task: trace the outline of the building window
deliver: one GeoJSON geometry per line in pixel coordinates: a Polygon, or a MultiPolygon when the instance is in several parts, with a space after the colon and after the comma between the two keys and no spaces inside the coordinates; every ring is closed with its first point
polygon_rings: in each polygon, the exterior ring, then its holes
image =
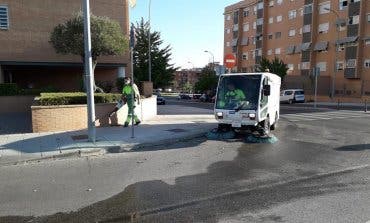
{"type": "Polygon", "coordinates": [[[300,70],[301,70],[301,64],[299,62],[297,65],[297,69],[300,70]]]}
{"type": "Polygon", "coordinates": [[[304,25],[302,31],[303,33],[307,33],[311,32],[311,25],[304,25]]]}
{"type": "Polygon", "coordinates": [[[226,29],[226,33],[229,34],[230,33],[230,29],[228,29],[230,28],[226,29]]]}
{"type": "Polygon", "coordinates": [[[230,47],[230,42],[226,42],[226,46],[229,47],[230,47]]]}
{"type": "Polygon", "coordinates": [[[308,4],[310,5],[305,5],[303,10],[304,12],[304,14],[311,14],[312,12],[312,4],[308,4]]]}
{"type": "Polygon", "coordinates": [[[257,6],[254,6],[253,9],[253,14],[256,15],[257,13],[257,6]]]}
{"type": "Polygon", "coordinates": [[[242,58],[244,60],[248,60],[248,53],[243,53],[242,58]]]}
{"type": "Polygon", "coordinates": [[[346,24],[341,24],[337,27],[339,27],[339,31],[345,31],[346,29],[346,24]]]}
{"type": "Polygon", "coordinates": [[[232,48],[232,52],[235,53],[237,52],[237,46],[233,46],[232,48]]]}
{"type": "Polygon", "coordinates": [[[254,50],[250,51],[252,52],[252,58],[255,59],[255,55],[256,57],[255,52],[254,50]]]}
{"type": "Polygon", "coordinates": [[[263,18],[260,18],[256,20],[256,25],[263,25],[263,18]]]}
{"type": "Polygon", "coordinates": [[[319,14],[325,14],[330,13],[330,9],[331,5],[330,2],[326,2],[319,4],[319,14]]]}
{"type": "Polygon", "coordinates": [[[368,40],[365,40],[365,45],[368,46],[370,45],[370,39],[366,39],[368,40]]]}
{"type": "Polygon", "coordinates": [[[255,55],[259,56],[262,56],[262,49],[260,49],[256,50],[257,54],[255,55]]]}
{"type": "Polygon", "coordinates": [[[339,10],[344,10],[348,5],[348,0],[339,0],[339,10]]]}
{"type": "Polygon", "coordinates": [[[239,22],[239,11],[235,11],[233,15],[233,18],[234,24],[238,24],[239,22]]]}
{"type": "Polygon", "coordinates": [[[302,62],[301,67],[302,70],[305,70],[310,69],[310,62],[302,62]]]}
{"type": "Polygon", "coordinates": [[[350,16],[348,20],[348,24],[350,25],[359,24],[359,15],[355,15],[357,16],[350,16]]]}
{"type": "Polygon", "coordinates": [[[319,24],[318,31],[320,33],[328,33],[329,27],[329,23],[321,23],[323,24],[319,24]]]}
{"type": "Polygon", "coordinates": [[[231,18],[230,14],[227,14],[226,16],[226,20],[228,20],[228,22],[231,18]]]}
{"type": "Polygon", "coordinates": [[[274,19],[273,18],[275,17],[270,17],[269,20],[269,24],[272,24],[274,19]]]}
{"type": "Polygon", "coordinates": [[[267,55],[270,55],[268,56],[272,55],[272,49],[270,49],[267,51],[267,55]]]}
{"type": "Polygon", "coordinates": [[[288,13],[288,18],[291,19],[292,19],[296,18],[297,14],[297,11],[295,10],[290,10],[288,13]]]}
{"type": "Polygon", "coordinates": [[[243,31],[245,32],[249,31],[249,23],[247,23],[243,25],[243,31]]]}
{"type": "Polygon", "coordinates": [[[299,28],[299,34],[302,35],[302,28],[299,28]]]}
{"type": "Polygon", "coordinates": [[[270,0],[269,5],[269,7],[273,7],[274,5],[274,0],[270,0]]]}
{"type": "Polygon", "coordinates": [[[304,10],[305,9],[301,8],[299,9],[300,15],[301,16],[305,15],[304,14],[304,10]]]}
{"type": "Polygon", "coordinates": [[[253,44],[255,45],[256,43],[256,37],[253,36],[252,39],[253,44]]]}
{"type": "Polygon", "coordinates": [[[287,67],[288,67],[288,71],[293,71],[294,69],[294,64],[288,64],[287,67]]]}
{"type": "Polygon", "coordinates": [[[5,29],[6,31],[9,27],[9,22],[8,7],[6,6],[1,6],[0,4],[0,29],[5,29]]]}
{"type": "Polygon", "coordinates": [[[356,61],[357,63],[356,59],[351,59],[347,60],[347,62],[346,67],[349,68],[355,68],[356,66],[356,61]]]}
{"type": "Polygon", "coordinates": [[[327,64],[326,62],[320,62],[316,64],[316,68],[317,67],[321,70],[319,71],[326,72],[326,68],[327,64]]]}
{"type": "Polygon", "coordinates": [[[238,37],[238,31],[233,31],[233,39],[239,38],[238,37]]]}
{"type": "Polygon", "coordinates": [[[256,29],[256,22],[253,22],[253,29],[256,29]]]}
{"type": "Polygon", "coordinates": [[[337,64],[336,69],[339,70],[344,70],[344,62],[342,61],[338,61],[337,64]]]}
{"type": "Polygon", "coordinates": [[[276,21],[279,22],[283,21],[282,20],[282,15],[280,15],[276,17],[276,21]]]}
{"type": "Polygon", "coordinates": [[[278,55],[282,54],[281,53],[281,48],[276,48],[275,50],[275,54],[278,55]]]}
{"type": "Polygon", "coordinates": [[[290,37],[295,36],[296,32],[296,30],[294,29],[290,29],[289,32],[288,36],[290,37]]]}
{"type": "Polygon", "coordinates": [[[367,20],[370,24],[370,13],[368,14],[367,15],[367,20]]]}
{"type": "Polygon", "coordinates": [[[263,9],[263,2],[261,2],[257,4],[257,10],[263,9]]]}
{"type": "Polygon", "coordinates": [[[275,35],[275,39],[280,39],[281,37],[281,32],[276,32],[275,35]]]}
{"type": "Polygon", "coordinates": [[[280,5],[283,3],[283,0],[276,0],[276,2],[279,6],[280,5]]]}
{"type": "Polygon", "coordinates": [[[364,62],[364,67],[366,68],[370,68],[370,59],[365,59],[364,62]]]}
{"type": "MultiPolygon", "coordinates": [[[[271,40],[273,39],[273,34],[269,33],[271,34],[268,34],[268,39],[271,40]]],[[[369,39],[369,41],[370,41],[370,40],[369,39]]]]}
{"type": "Polygon", "coordinates": [[[249,16],[249,8],[245,8],[243,11],[243,17],[245,17],[249,16]]]}

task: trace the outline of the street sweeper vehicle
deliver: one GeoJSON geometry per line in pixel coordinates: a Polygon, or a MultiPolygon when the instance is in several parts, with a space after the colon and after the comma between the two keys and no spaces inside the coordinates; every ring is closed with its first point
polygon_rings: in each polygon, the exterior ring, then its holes
{"type": "Polygon", "coordinates": [[[214,111],[215,117],[219,123],[218,130],[228,131],[228,130],[256,132],[262,136],[269,135],[270,131],[276,129],[280,111],[280,94],[281,78],[275,74],[264,72],[262,73],[236,73],[220,75],[217,90],[214,111]]]}

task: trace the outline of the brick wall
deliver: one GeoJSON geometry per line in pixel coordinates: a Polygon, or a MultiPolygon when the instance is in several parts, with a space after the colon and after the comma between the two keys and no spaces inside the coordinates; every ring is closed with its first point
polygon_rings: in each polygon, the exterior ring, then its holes
{"type": "MultiPolygon", "coordinates": [[[[87,128],[87,105],[65,105],[63,106],[32,106],[32,124],[33,132],[43,132],[66,131],[85,129],[87,128]]],[[[96,117],[97,119],[95,123],[96,127],[104,127],[112,125],[123,125],[127,116],[127,106],[125,106],[118,111],[117,114],[110,118],[107,116],[109,112],[113,110],[115,106],[114,102],[105,104],[96,104],[95,109],[96,117]]],[[[154,118],[157,114],[156,97],[142,99],[142,103],[134,110],[141,120],[145,121],[154,118]]]]}

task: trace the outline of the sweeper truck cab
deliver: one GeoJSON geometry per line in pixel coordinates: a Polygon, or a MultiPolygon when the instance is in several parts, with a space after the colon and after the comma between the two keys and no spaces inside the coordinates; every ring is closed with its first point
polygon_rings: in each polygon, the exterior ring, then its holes
{"type": "Polygon", "coordinates": [[[269,73],[234,73],[220,75],[218,85],[215,103],[214,112],[215,116],[219,123],[219,129],[247,130],[252,132],[257,131],[262,135],[268,135],[270,131],[276,128],[280,112],[280,94],[281,78],[275,74],[269,73]]]}

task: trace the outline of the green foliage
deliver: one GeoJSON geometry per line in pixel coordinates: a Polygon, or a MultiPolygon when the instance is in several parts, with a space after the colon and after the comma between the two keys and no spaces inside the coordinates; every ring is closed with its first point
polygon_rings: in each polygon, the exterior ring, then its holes
{"type": "Polygon", "coordinates": [[[195,88],[196,92],[205,92],[209,90],[213,91],[214,90],[216,89],[218,81],[218,78],[214,70],[212,70],[210,66],[206,66],[206,67],[202,69],[201,76],[198,81],[195,85],[195,88]]]}
{"type": "Polygon", "coordinates": [[[20,90],[16,84],[14,83],[3,83],[5,84],[0,84],[0,96],[9,96],[18,95],[20,90]]]}
{"type": "Polygon", "coordinates": [[[188,92],[192,93],[194,89],[194,88],[191,84],[187,82],[188,83],[185,83],[184,87],[183,85],[183,90],[184,92],[188,92]]]}
{"type": "MultiPolygon", "coordinates": [[[[95,64],[99,56],[109,56],[122,55],[128,48],[128,41],[123,34],[123,32],[118,22],[112,20],[107,17],[102,17],[91,15],[91,31],[92,53],[92,57],[95,64]]],[[[50,38],[50,42],[58,54],[69,54],[78,55],[84,58],[84,42],[83,38],[84,34],[83,15],[79,12],[75,17],[70,19],[63,24],[57,25],[52,32],[50,38]]]]}
{"type": "MultiPolygon", "coordinates": [[[[87,98],[86,93],[80,92],[74,92],[72,93],[41,93],[39,100],[39,105],[45,106],[60,105],[67,105],[82,104],[86,104],[87,102],[87,98]]],[[[102,93],[98,93],[94,95],[94,99],[95,103],[113,103],[120,99],[121,95],[120,94],[102,93]]]]}
{"type": "Polygon", "coordinates": [[[270,61],[266,58],[263,57],[257,70],[259,72],[265,72],[268,68],[269,72],[276,74],[281,77],[282,83],[284,79],[284,78],[287,74],[287,72],[289,69],[287,65],[280,59],[276,57],[272,60],[270,61]]]}
{"type": "MultiPolygon", "coordinates": [[[[151,42],[151,53],[152,75],[152,80],[154,88],[164,88],[170,85],[174,78],[174,73],[177,69],[170,62],[172,54],[171,53],[171,47],[168,45],[163,48],[161,48],[163,41],[160,36],[160,32],[150,32],[151,42]]],[[[148,62],[149,60],[148,55],[149,47],[148,49],[149,43],[148,39],[149,33],[149,24],[142,19],[136,25],[135,30],[136,44],[134,50],[134,73],[136,82],[148,81],[149,77],[149,67],[148,62]]]]}

